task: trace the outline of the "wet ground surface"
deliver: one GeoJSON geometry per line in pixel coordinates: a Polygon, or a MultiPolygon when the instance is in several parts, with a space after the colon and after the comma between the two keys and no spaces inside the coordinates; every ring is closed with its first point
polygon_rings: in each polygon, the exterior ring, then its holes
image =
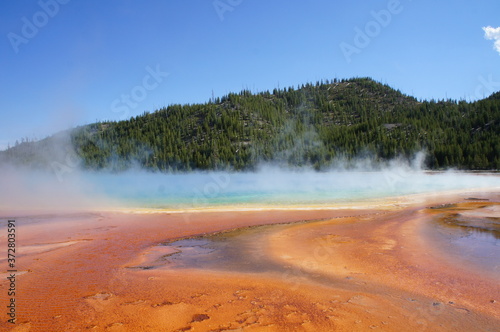
{"type": "MultiPolygon", "coordinates": [[[[296,290],[305,284],[325,286],[331,291],[340,290],[356,294],[348,303],[360,304],[372,311],[381,305],[377,302],[370,302],[373,298],[389,300],[390,305],[415,314],[413,318],[418,324],[452,327],[455,321],[465,326],[477,326],[484,317],[462,297],[456,283],[466,283],[455,279],[457,272],[450,271],[441,273],[457,263],[467,269],[458,271],[472,271],[476,274],[499,276],[497,261],[500,256],[498,230],[498,204],[491,202],[482,208],[475,202],[464,206],[452,204],[432,209],[433,217],[421,219],[427,232],[422,233],[435,250],[453,255],[445,264],[434,262],[432,256],[427,256],[426,247],[412,249],[412,245],[405,240],[406,236],[414,233],[406,233],[404,224],[417,217],[419,213],[381,215],[365,218],[360,216],[335,220],[320,220],[289,224],[281,224],[244,228],[216,234],[186,238],[162,244],[171,253],[160,257],[149,267],[160,270],[173,270],[220,271],[252,276],[265,276],[290,283],[290,290],[296,290]],[[330,254],[325,261],[315,254],[314,244],[319,238],[326,239],[330,254]],[[289,248],[281,246],[275,242],[289,243],[289,248]],[[306,266],[305,262],[312,262],[317,266],[306,266]]],[[[484,306],[493,306],[497,301],[498,290],[492,289],[491,296],[482,301],[484,306]]],[[[492,323],[487,323],[477,330],[488,331],[492,323]]]]}
{"type": "MultiPolygon", "coordinates": [[[[293,268],[269,258],[266,253],[268,249],[266,239],[273,233],[277,233],[291,226],[287,224],[238,229],[217,234],[184,239],[164,244],[175,253],[161,257],[154,267],[181,268],[190,268],[227,271],[235,271],[247,273],[285,273],[293,268]]],[[[495,274],[500,278],[500,205],[489,204],[481,207],[473,209],[462,208],[458,214],[455,210],[438,215],[430,225],[433,229],[432,239],[439,242],[439,247],[445,251],[459,257],[465,263],[474,265],[488,273],[495,274]]],[[[325,277],[317,274],[308,276],[313,280],[326,282],[325,277]]],[[[456,206],[446,206],[442,210],[456,209],[456,206]]],[[[310,221],[309,225],[314,226],[315,221],[310,221]]]]}
{"type": "Polygon", "coordinates": [[[500,321],[498,307],[500,299],[499,279],[485,277],[487,269],[498,258],[496,228],[498,224],[500,194],[489,201],[468,201],[456,196],[385,210],[364,211],[288,212],[209,213],[191,216],[190,223],[181,215],[99,215],[68,225],[53,220],[23,228],[23,240],[34,250],[21,259],[24,274],[19,277],[20,322],[18,327],[27,331],[80,331],[90,329],[101,331],[222,331],[231,330],[288,331],[365,331],[373,329],[388,331],[496,331],[500,321]],[[49,251],[41,251],[40,243],[58,245],[49,251]],[[480,256],[487,261],[476,266],[480,256]],[[255,226],[273,221],[275,225],[255,226]],[[302,222],[308,215],[312,221],[302,222]]]}
{"type": "Polygon", "coordinates": [[[476,267],[476,269],[492,275],[500,280],[500,204],[490,203],[485,203],[484,205],[464,207],[449,208],[453,210],[439,215],[435,218],[435,224],[436,232],[433,236],[441,248],[449,254],[458,257],[465,264],[469,264],[476,267]]]}
{"type": "Polygon", "coordinates": [[[272,225],[241,229],[214,235],[185,239],[166,244],[179,252],[163,258],[170,268],[196,268],[214,270],[225,270],[252,273],[279,271],[282,267],[266,257],[266,246],[265,241],[262,241],[263,234],[273,231],[278,231],[289,225],[272,225]]]}

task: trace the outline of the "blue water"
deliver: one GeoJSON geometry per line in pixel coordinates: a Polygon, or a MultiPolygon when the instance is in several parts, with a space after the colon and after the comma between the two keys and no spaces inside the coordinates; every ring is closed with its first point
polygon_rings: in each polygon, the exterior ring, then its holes
{"type": "Polygon", "coordinates": [[[427,173],[418,171],[394,170],[383,172],[326,172],[269,170],[256,173],[206,173],[172,174],[146,173],[100,174],[86,175],[87,182],[93,183],[93,189],[117,200],[120,205],[132,208],[187,209],[227,206],[316,205],[329,205],[347,202],[422,193],[434,193],[450,190],[480,188],[500,188],[500,175],[494,175],[463,173],[427,173]]]}

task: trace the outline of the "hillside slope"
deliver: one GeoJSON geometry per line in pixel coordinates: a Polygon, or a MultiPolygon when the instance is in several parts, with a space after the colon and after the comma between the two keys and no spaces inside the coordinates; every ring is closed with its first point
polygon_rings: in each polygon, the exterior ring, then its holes
{"type": "MultiPolygon", "coordinates": [[[[195,169],[252,169],[260,162],[277,162],[293,166],[309,165],[317,169],[328,168],[338,157],[347,160],[368,154],[377,160],[388,160],[395,157],[411,158],[415,152],[425,150],[427,154],[426,167],[433,169],[452,167],[463,169],[500,169],[500,100],[494,95],[487,99],[471,103],[460,101],[419,101],[368,78],[357,78],[348,80],[322,82],[255,94],[248,91],[233,93],[204,104],[186,105],[173,105],[123,121],[96,123],[72,129],[64,146],[70,144],[82,161],[81,166],[87,169],[109,169],[121,170],[137,165],[153,170],[168,171],[183,171],[195,169]]],[[[48,162],[38,156],[45,148],[45,156],[55,155],[57,148],[50,151],[50,144],[41,141],[28,153],[20,151],[19,146],[2,153],[5,159],[42,166],[48,162]]]]}

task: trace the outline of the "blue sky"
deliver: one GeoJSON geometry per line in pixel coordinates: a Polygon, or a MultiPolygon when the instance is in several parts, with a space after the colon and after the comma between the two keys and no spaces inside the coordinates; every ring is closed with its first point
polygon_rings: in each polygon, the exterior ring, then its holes
{"type": "Polygon", "coordinates": [[[246,88],[255,91],[269,90],[324,79],[369,76],[420,99],[478,99],[500,89],[500,52],[493,47],[500,31],[490,30],[490,39],[486,39],[483,27],[500,28],[500,0],[466,1],[395,0],[349,1],[315,0],[309,1],[287,0],[145,0],[141,1],[123,0],[36,0],[12,1],[0,3],[0,150],[21,137],[42,138],[62,129],[99,120],[118,120],[175,103],[197,103],[207,101],[212,95],[219,96],[246,88]]]}

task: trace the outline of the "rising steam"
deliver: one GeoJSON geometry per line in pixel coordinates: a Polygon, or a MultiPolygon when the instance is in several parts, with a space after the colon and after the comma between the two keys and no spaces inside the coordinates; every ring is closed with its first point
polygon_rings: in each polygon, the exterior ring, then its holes
{"type": "Polygon", "coordinates": [[[421,193],[434,193],[448,190],[480,188],[500,188],[500,176],[453,172],[431,173],[421,170],[424,154],[417,154],[411,163],[400,158],[383,163],[368,158],[347,161],[340,160],[333,164],[331,170],[319,172],[308,168],[288,169],[278,165],[263,164],[254,172],[196,172],[176,174],[154,173],[138,169],[134,169],[121,173],[81,171],[78,166],[66,168],[64,173],[40,171],[7,166],[1,168],[0,188],[0,211],[6,213],[10,211],[34,211],[93,210],[151,208],[173,210],[194,210],[220,206],[253,206],[288,205],[305,206],[314,205],[327,206],[360,200],[421,193]]]}

